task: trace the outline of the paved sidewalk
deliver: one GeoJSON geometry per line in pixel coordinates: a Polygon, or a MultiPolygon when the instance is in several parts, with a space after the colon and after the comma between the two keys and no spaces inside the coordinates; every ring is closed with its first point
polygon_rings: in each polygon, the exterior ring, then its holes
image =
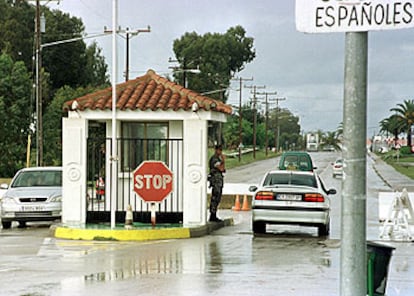
{"type": "MultiPolygon", "coordinates": [[[[413,242],[408,241],[382,240],[378,240],[379,243],[391,246],[395,248],[390,263],[388,274],[387,295],[391,296],[398,295],[414,295],[414,275],[413,270],[414,263],[413,242]]],[[[372,153],[368,153],[369,157],[374,161],[373,168],[383,181],[389,186],[392,191],[402,191],[402,189],[406,188],[408,192],[414,192],[414,180],[398,172],[391,166],[386,163],[378,156],[372,153]]]]}
{"type": "Polygon", "coordinates": [[[378,156],[372,152],[367,155],[373,159],[374,163],[373,167],[376,172],[389,187],[395,191],[400,191],[404,188],[406,188],[408,192],[414,192],[414,180],[413,180],[397,171],[391,166],[389,165],[378,156]]]}

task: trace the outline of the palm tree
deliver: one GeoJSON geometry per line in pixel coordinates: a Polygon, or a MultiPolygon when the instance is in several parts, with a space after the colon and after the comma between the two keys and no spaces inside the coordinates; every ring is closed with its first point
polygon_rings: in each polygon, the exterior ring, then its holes
{"type": "Polygon", "coordinates": [[[323,136],[323,140],[322,148],[325,147],[332,147],[336,150],[341,150],[339,135],[336,131],[331,131],[333,132],[328,132],[323,136]]]}
{"type": "Polygon", "coordinates": [[[340,122],[337,128],[336,133],[338,138],[340,138],[343,134],[343,122],[340,122]]]}
{"type": "Polygon", "coordinates": [[[404,130],[404,126],[401,121],[399,115],[395,114],[393,114],[393,115],[380,121],[380,132],[385,133],[386,133],[387,137],[389,132],[390,133],[394,136],[394,139],[395,145],[398,140],[398,137],[400,133],[404,130]]]}
{"type": "Polygon", "coordinates": [[[412,142],[411,139],[411,128],[414,122],[414,100],[405,100],[403,104],[397,104],[397,107],[395,108],[390,109],[390,111],[394,111],[396,112],[397,120],[401,124],[403,132],[404,131],[406,131],[407,135],[407,146],[411,147],[412,142]]]}

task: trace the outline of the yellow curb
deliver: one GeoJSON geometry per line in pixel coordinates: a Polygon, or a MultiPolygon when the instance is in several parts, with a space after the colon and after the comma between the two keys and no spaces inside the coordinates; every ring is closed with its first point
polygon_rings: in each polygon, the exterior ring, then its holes
{"type": "Polygon", "coordinates": [[[187,228],[179,228],[157,229],[134,230],[134,229],[127,230],[107,229],[81,229],[61,227],[57,227],[55,231],[55,238],[78,240],[105,240],[128,241],[142,241],[149,240],[172,239],[190,238],[190,230],[187,228]]]}

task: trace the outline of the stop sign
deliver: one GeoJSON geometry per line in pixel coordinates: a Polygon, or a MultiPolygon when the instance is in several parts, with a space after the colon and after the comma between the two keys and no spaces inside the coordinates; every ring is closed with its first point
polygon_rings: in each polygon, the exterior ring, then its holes
{"type": "Polygon", "coordinates": [[[143,161],[135,170],[133,174],[134,190],[138,196],[140,196],[144,201],[149,202],[159,202],[163,201],[172,190],[173,178],[173,174],[167,166],[163,162],[159,161],[143,161]]]}

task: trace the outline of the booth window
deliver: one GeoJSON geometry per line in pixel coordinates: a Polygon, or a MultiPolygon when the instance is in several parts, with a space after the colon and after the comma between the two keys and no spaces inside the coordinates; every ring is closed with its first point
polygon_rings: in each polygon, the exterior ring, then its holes
{"type": "Polygon", "coordinates": [[[149,160],[162,161],[167,163],[168,155],[168,123],[154,123],[132,122],[122,122],[122,142],[121,146],[122,148],[122,167],[124,172],[133,171],[142,161],[149,160]]]}

